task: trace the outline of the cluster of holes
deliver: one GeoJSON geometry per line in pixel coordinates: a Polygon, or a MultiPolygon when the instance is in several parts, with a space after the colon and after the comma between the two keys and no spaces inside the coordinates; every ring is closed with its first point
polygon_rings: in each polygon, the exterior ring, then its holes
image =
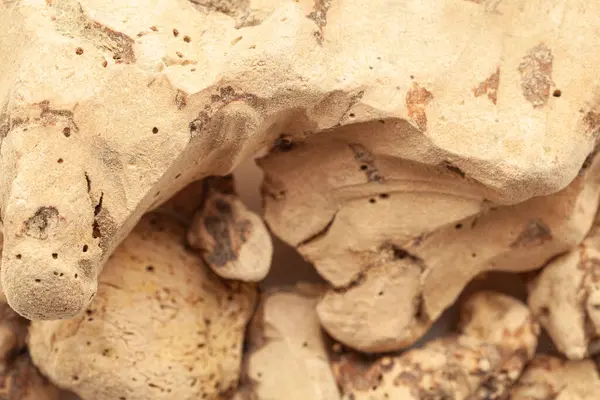
{"type": "MultiPolygon", "coordinates": [[[[389,194],[387,193],[382,193],[377,196],[381,199],[387,199],[389,198],[389,194]]],[[[374,204],[378,201],[374,198],[370,198],[369,201],[369,203],[374,204]]]]}
{"type": "Polygon", "coordinates": [[[55,270],[53,274],[56,276],[60,276],[60,277],[64,276],[64,273],[60,272],[62,273],[59,273],[56,271],[55,270]]]}

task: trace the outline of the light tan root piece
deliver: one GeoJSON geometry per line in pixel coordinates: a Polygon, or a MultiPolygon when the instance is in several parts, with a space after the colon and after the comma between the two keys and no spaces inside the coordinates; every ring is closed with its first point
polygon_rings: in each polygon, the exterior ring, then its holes
{"type": "MultiPolygon", "coordinates": [[[[256,0],[5,0],[0,2],[0,143],[0,207],[5,239],[1,281],[11,307],[29,319],[69,318],[83,311],[96,291],[98,274],[112,252],[134,227],[141,216],[196,179],[229,173],[238,163],[277,141],[283,131],[293,139],[311,135],[327,136],[331,128],[359,129],[364,138],[383,129],[391,140],[381,141],[374,154],[385,153],[386,160],[405,159],[431,165],[447,164],[490,190],[488,200],[500,203],[514,203],[558,191],[571,182],[594,147],[600,126],[600,90],[595,65],[600,65],[600,18],[600,2],[587,0],[483,1],[449,0],[296,1],[256,0]]],[[[477,208],[477,198],[458,214],[467,216],[477,208]]],[[[324,171],[331,172],[323,162],[315,161],[324,171]]],[[[308,194],[315,189],[307,184],[302,187],[308,194]]],[[[428,213],[421,202],[417,214],[428,213]]],[[[315,216],[302,215],[311,225],[315,216]]]]}
{"type": "Polygon", "coordinates": [[[242,386],[235,400],[337,400],[340,396],[330,366],[325,338],[315,311],[315,307],[320,296],[325,288],[319,285],[299,284],[292,288],[272,289],[262,297],[261,304],[250,326],[248,337],[248,349],[244,360],[245,369],[242,380],[242,386]]]}
{"type": "Polygon", "coordinates": [[[389,399],[416,400],[432,399],[477,400],[489,400],[500,399],[520,375],[525,365],[534,355],[539,327],[533,320],[526,306],[513,298],[492,292],[481,292],[474,295],[462,306],[459,333],[429,342],[421,348],[417,348],[400,355],[387,355],[368,359],[355,353],[340,353],[333,363],[334,372],[342,390],[344,400],[385,400],[389,399]]]}
{"type": "Polygon", "coordinates": [[[219,400],[231,395],[239,378],[244,330],[253,312],[256,300],[256,288],[249,284],[225,281],[213,274],[196,255],[186,249],[184,243],[185,227],[167,214],[150,213],[144,218],[111,257],[100,278],[98,294],[84,314],[69,320],[35,321],[31,323],[29,345],[33,361],[54,383],[79,395],[84,400],[158,400],[163,399],[194,400],[202,399],[219,400]]]}
{"type": "Polygon", "coordinates": [[[537,355],[526,369],[516,385],[512,389],[508,399],[513,400],[598,400],[600,391],[600,377],[598,371],[597,361],[592,360],[574,361],[568,361],[547,355],[537,355]]]}
{"type": "Polygon", "coordinates": [[[594,226],[585,240],[574,250],[553,260],[540,273],[529,285],[529,292],[528,301],[531,311],[548,333],[558,350],[570,359],[579,360],[599,352],[600,336],[600,213],[594,226]]]}
{"type": "Polygon", "coordinates": [[[265,219],[274,233],[299,250],[333,286],[318,306],[318,313],[324,327],[333,337],[346,345],[365,352],[394,351],[409,346],[421,337],[442,312],[454,302],[468,282],[485,271],[529,271],[540,267],[553,257],[576,247],[589,231],[596,213],[600,192],[600,161],[598,157],[589,159],[577,178],[566,188],[552,195],[537,197],[518,204],[499,206],[486,201],[493,194],[450,163],[435,167],[390,157],[387,150],[400,142],[386,130],[387,124],[380,124],[381,128],[341,128],[322,136],[313,137],[276,148],[258,162],[264,171],[265,219]]]}
{"type": "Polygon", "coordinates": [[[205,262],[215,273],[224,278],[252,282],[261,281],[269,272],[273,252],[273,248],[270,234],[261,217],[248,209],[236,195],[231,178],[224,178],[207,178],[203,202],[200,208],[194,217],[191,228],[188,232],[187,239],[191,247],[199,250],[201,256],[205,262]]]}

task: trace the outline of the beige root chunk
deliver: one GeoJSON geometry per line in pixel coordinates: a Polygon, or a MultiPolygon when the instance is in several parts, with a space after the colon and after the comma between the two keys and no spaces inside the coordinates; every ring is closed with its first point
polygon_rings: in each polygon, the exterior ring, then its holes
{"type": "Polygon", "coordinates": [[[276,140],[282,131],[294,139],[344,125],[366,137],[377,131],[385,131],[390,139],[379,142],[387,159],[405,159],[431,165],[446,163],[491,190],[485,198],[495,202],[512,203],[562,190],[575,176],[594,146],[600,125],[599,85],[594,65],[600,65],[600,19],[600,2],[586,0],[484,1],[443,0],[357,1],[193,0],[137,0],[124,2],[119,0],[0,1],[0,52],[4,58],[0,66],[1,212],[6,243],[2,261],[2,285],[13,309],[31,319],[69,318],[84,310],[96,290],[98,275],[107,259],[143,214],[195,179],[228,173],[240,162],[276,140]]]}
{"type": "Polygon", "coordinates": [[[340,398],[337,386],[330,367],[325,339],[314,308],[325,288],[317,285],[299,284],[294,288],[272,290],[264,295],[259,308],[250,326],[248,352],[245,356],[245,370],[241,388],[235,400],[334,400],[340,398]]]}
{"type": "Polygon", "coordinates": [[[244,329],[252,314],[256,300],[256,288],[250,284],[225,282],[204,266],[202,260],[184,247],[185,227],[167,215],[153,213],[146,216],[110,258],[100,278],[98,294],[84,314],[69,320],[31,322],[29,345],[32,359],[42,372],[60,387],[73,391],[85,400],[97,400],[224,399],[236,387],[239,376],[244,329]]]}
{"type": "Polygon", "coordinates": [[[355,128],[341,128],[324,136],[316,136],[273,151],[258,162],[264,171],[265,218],[273,232],[300,251],[333,286],[318,306],[318,313],[324,327],[335,339],[358,350],[369,352],[392,351],[407,347],[419,339],[444,310],[452,304],[469,281],[485,271],[528,271],[538,268],[553,257],[576,247],[589,231],[598,207],[600,191],[600,160],[590,158],[578,177],[566,188],[552,195],[537,197],[515,205],[493,205],[485,200],[491,196],[489,191],[449,164],[434,167],[389,157],[386,152],[396,139],[384,130],[376,132],[355,128]]]}
{"type": "Polygon", "coordinates": [[[532,312],[547,332],[559,351],[565,354],[567,358],[578,360],[600,351],[597,344],[600,340],[600,214],[592,230],[579,247],[568,253],[551,261],[529,285],[529,293],[528,302],[532,312]]]}
{"type": "Polygon", "coordinates": [[[424,347],[411,350],[401,355],[388,355],[369,359],[356,353],[341,353],[333,363],[334,372],[342,389],[344,400],[384,400],[388,399],[419,400],[429,399],[482,400],[501,399],[519,376],[525,365],[534,355],[539,327],[532,319],[527,308],[517,300],[504,295],[488,292],[481,292],[472,296],[462,307],[459,333],[429,342],[424,347]]]}
{"type": "Polygon", "coordinates": [[[235,195],[232,184],[227,185],[228,178],[211,178],[207,180],[205,197],[201,207],[194,217],[192,224],[187,236],[188,242],[192,248],[198,249],[204,261],[215,273],[224,278],[252,282],[260,281],[265,278],[270,268],[273,250],[270,234],[261,217],[246,208],[242,201],[235,195]]]}
{"type": "Polygon", "coordinates": [[[519,380],[510,393],[509,400],[597,400],[600,392],[600,378],[596,361],[591,360],[577,361],[568,361],[547,355],[538,355],[528,366],[519,380]]]}

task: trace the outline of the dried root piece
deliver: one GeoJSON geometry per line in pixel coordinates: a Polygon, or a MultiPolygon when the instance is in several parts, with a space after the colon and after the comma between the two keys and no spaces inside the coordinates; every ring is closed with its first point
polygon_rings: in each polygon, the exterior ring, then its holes
{"type": "Polygon", "coordinates": [[[388,355],[368,359],[355,353],[341,353],[333,363],[334,372],[343,392],[343,400],[384,400],[388,399],[419,400],[429,399],[480,400],[502,399],[512,384],[516,381],[525,365],[534,356],[539,328],[531,317],[527,308],[517,300],[504,295],[488,292],[481,292],[472,296],[462,307],[459,333],[427,343],[424,347],[411,350],[401,355],[388,355]]]}
{"type": "Polygon", "coordinates": [[[570,359],[579,360],[600,351],[598,344],[600,340],[600,214],[592,230],[584,241],[574,250],[551,261],[530,284],[528,301],[531,311],[548,333],[558,350],[570,359]]]}
{"type": "Polygon", "coordinates": [[[194,217],[191,228],[188,232],[187,239],[192,248],[198,249],[204,261],[215,273],[224,278],[252,282],[261,281],[267,274],[271,264],[273,248],[270,234],[261,217],[249,210],[235,194],[231,178],[206,178],[206,189],[204,201],[200,209],[194,217]]]}
{"type": "Polygon", "coordinates": [[[265,294],[250,327],[248,341],[248,351],[245,357],[245,369],[241,387],[235,400],[332,400],[339,399],[339,392],[329,364],[325,339],[314,308],[325,288],[319,285],[299,284],[293,288],[273,290],[265,294]]]}
{"type": "Polygon", "coordinates": [[[56,400],[60,399],[60,390],[41,375],[31,361],[29,355],[25,353],[18,356],[11,364],[11,368],[7,372],[0,375],[0,398],[10,400],[56,400]]]}
{"type": "Polygon", "coordinates": [[[494,195],[449,163],[435,167],[389,157],[387,150],[398,140],[384,131],[373,132],[354,127],[340,129],[274,150],[258,162],[265,172],[264,192],[266,221],[275,234],[299,250],[333,286],[318,306],[318,313],[324,327],[333,337],[346,345],[365,352],[392,351],[407,347],[419,339],[444,310],[454,302],[469,281],[485,271],[528,271],[538,268],[555,256],[576,247],[589,231],[598,207],[600,192],[600,159],[592,159],[568,187],[552,195],[538,197],[513,205],[492,205],[485,200],[494,195]]]}
{"type": "MultiPolygon", "coordinates": [[[[104,0],[0,1],[0,53],[4,56],[0,66],[1,214],[5,239],[1,281],[9,302],[17,312],[31,319],[69,318],[83,311],[96,291],[98,275],[110,255],[143,215],[195,179],[229,173],[239,162],[274,142],[283,131],[294,140],[313,133],[327,137],[331,128],[347,126],[348,143],[355,143],[355,130],[365,139],[382,130],[390,138],[366,149],[389,160],[404,159],[431,165],[444,165],[490,189],[486,196],[459,187],[454,191],[471,199],[462,207],[448,206],[449,219],[475,214],[483,197],[494,202],[513,203],[558,191],[571,182],[593,148],[600,129],[599,89],[596,70],[587,66],[600,64],[599,20],[600,2],[585,0],[537,0],[533,3],[500,1],[372,0],[366,5],[357,1],[166,0],[157,8],[155,0],[104,0]]],[[[377,175],[368,156],[356,147],[355,154],[363,160],[371,185],[377,187],[377,175]]],[[[367,199],[385,193],[363,187],[364,180],[354,180],[367,199]]],[[[317,217],[296,211],[312,228],[317,217]]],[[[441,187],[434,205],[443,202],[448,186],[441,187]]],[[[307,183],[301,187],[309,194],[316,189],[307,183]]],[[[313,163],[330,173],[321,159],[313,163]]],[[[331,176],[334,181],[354,167],[331,176]]]]}
{"type": "Polygon", "coordinates": [[[239,378],[244,330],[253,312],[256,300],[256,288],[250,284],[225,282],[204,266],[202,260],[184,247],[185,226],[167,215],[151,213],[144,218],[111,257],[100,278],[98,294],[84,314],[69,320],[31,322],[29,345],[32,358],[41,371],[60,387],[73,391],[85,400],[221,399],[231,394],[239,378]]]}
{"type": "Polygon", "coordinates": [[[512,400],[597,400],[600,392],[600,377],[598,371],[597,361],[592,360],[576,361],[568,361],[547,355],[538,355],[528,366],[516,385],[512,389],[508,398],[512,400]]]}

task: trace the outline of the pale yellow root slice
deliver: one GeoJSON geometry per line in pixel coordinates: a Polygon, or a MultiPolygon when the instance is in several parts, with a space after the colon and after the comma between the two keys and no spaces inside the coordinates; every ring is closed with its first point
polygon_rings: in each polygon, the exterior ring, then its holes
{"type": "Polygon", "coordinates": [[[421,348],[412,349],[401,355],[390,354],[368,357],[342,351],[333,362],[333,369],[342,390],[344,400],[382,400],[391,399],[414,400],[432,399],[477,400],[501,399],[520,375],[527,362],[534,356],[539,328],[532,318],[526,306],[511,297],[491,292],[481,292],[472,296],[464,305],[461,311],[461,322],[458,333],[429,342],[421,348]]]}
{"type": "Polygon", "coordinates": [[[329,362],[327,340],[320,326],[315,307],[325,289],[323,285],[299,283],[295,287],[271,289],[263,295],[260,306],[251,323],[248,335],[248,350],[245,356],[242,384],[235,400],[332,400],[341,399],[329,362]]]}
{"type": "Polygon", "coordinates": [[[548,355],[541,354],[536,356],[526,369],[516,385],[511,390],[508,399],[513,400],[596,400],[600,391],[600,379],[596,360],[568,361],[548,355]]]}
{"type": "Polygon", "coordinates": [[[96,290],[98,274],[111,253],[145,213],[194,180],[230,172],[235,165],[273,143],[282,132],[295,139],[317,133],[325,137],[333,127],[346,126],[349,138],[357,128],[366,139],[375,131],[385,131],[387,139],[380,142],[388,159],[405,159],[431,165],[447,163],[490,190],[489,200],[510,204],[561,190],[575,177],[595,143],[600,125],[599,85],[595,68],[600,62],[600,3],[586,0],[556,0],[474,1],[462,0],[340,1],[94,0],[12,0],[0,2],[0,52],[3,57],[0,67],[1,211],[7,248],[2,257],[2,283],[11,307],[29,319],[69,318],[84,310],[96,290]]]}
{"type": "Polygon", "coordinates": [[[270,269],[273,251],[271,236],[261,217],[247,208],[229,185],[219,182],[230,178],[207,178],[206,192],[201,206],[195,215],[187,235],[188,242],[192,248],[197,249],[205,262],[215,273],[224,278],[252,282],[260,281],[265,278],[270,269]]]}
{"type": "Polygon", "coordinates": [[[323,136],[316,136],[275,149],[258,163],[266,173],[263,187],[266,221],[275,234],[298,249],[333,286],[318,306],[318,312],[324,327],[334,338],[351,347],[366,352],[392,351],[407,347],[420,338],[445,309],[452,305],[463,289],[473,278],[487,271],[523,272],[539,268],[553,257],[576,247],[589,231],[598,207],[600,191],[600,159],[591,157],[571,184],[557,193],[538,197],[513,205],[498,205],[489,203],[490,191],[449,164],[435,167],[390,157],[384,144],[393,141],[392,137],[379,131],[340,128],[323,136]]]}
{"type": "Polygon", "coordinates": [[[83,314],[69,320],[47,321],[33,321],[30,330],[29,347],[33,361],[52,382],[79,395],[83,400],[114,400],[124,398],[130,400],[167,399],[190,400],[204,399],[221,400],[232,394],[239,377],[245,327],[253,312],[257,298],[256,287],[250,284],[223,281],[204,266],[202,260],[185,246],[185,225],[165,214],[150,213],[144,218],[110,258],[100,278],[98,294],[83,314]]]}

